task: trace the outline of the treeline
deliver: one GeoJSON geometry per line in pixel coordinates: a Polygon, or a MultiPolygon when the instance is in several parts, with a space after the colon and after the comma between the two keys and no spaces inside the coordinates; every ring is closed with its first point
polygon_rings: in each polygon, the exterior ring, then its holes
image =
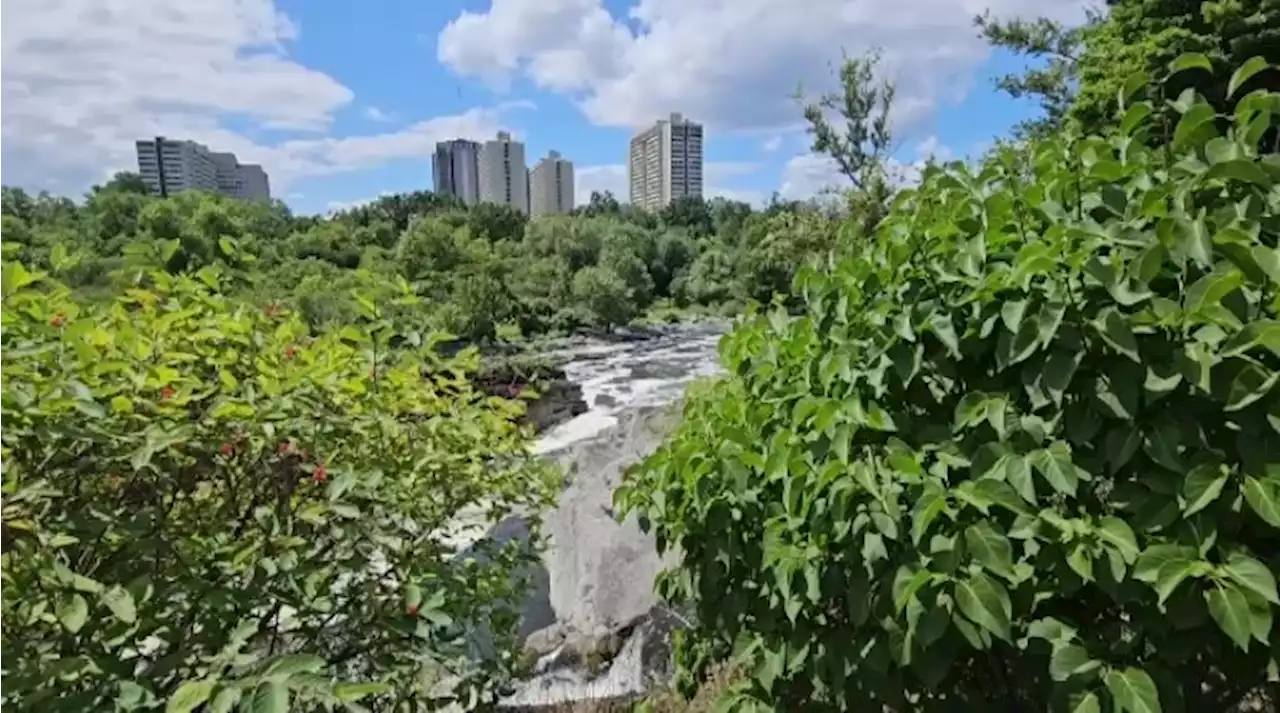
{"type": "Polygon", "coordinates": [[[83,295],[107,294],[122,267],[160,265],[175,273],[221,262],[237,269],[253,299],[295,305],[314,327],[350,320],[357,310],[349,294],[358,270],[375,274],[389,284],[403,277],[425,301],[403,316],[477,342],[515,333],[525,336],[623,325],[649,311],[661,316],[692,310],[716,313],[736,312],[748,300],[767,301],[786,290],[803,258],[832,246],[837,214],[816,202],[773,201],[762,209],[728,199],[681,199],[655,214],[620,204],[610,193],[598,193],[571,214],[529,219],[510,207],[488,204],[467,207],[452,197],[423,192],[392,195],[328,216],[294,216],[283,203],[247,203],[212,194],[184,193],[166,198],[148,195],[138,175],[121,173],[79,201],[3,188],[3,232],[17,259],[32,267],[50,267],[55,249],[65,252],[64,278],[83,295]]]}

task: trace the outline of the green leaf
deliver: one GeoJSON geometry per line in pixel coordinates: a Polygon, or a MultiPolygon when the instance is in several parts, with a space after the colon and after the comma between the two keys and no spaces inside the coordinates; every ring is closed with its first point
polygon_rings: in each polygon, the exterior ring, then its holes
{"type": "Polygon", "coordinates": [[[1227,97],[1233,97],[1239,88],[1257,73],[1266,69],[1270,66],[1262,56],[1253,56],[1237,68],[1230,78],[1227,88],[1227,97]]]}
{"type": "Polygon", "coordinates": [[[214,698],[209,707],[209,713],[229,713],[240,699],[242,694],[241,689],[236,687],[223,687],[214,698]]]}
{"type": "Polygon", "coordinates": [[[1216,179],[1225,178],[1269,188],[1273,183],[1271,177],[1254,160],[1242,158],[1214,164],[1204,175],[1204,179],[1216,179]]]}
{"type": "Polygon", "coordinates": [[[1188,473],[1183,484],[1182,495],[1185,502],[1182,514],[1186,517],[1198,512],[1214,502],[1219,497],[1228,478],[1228,471],[1222,465],[1205,463],[1197,466],[1188,473]]]}
{"type": "Polygon", "coordinates": [[[1280,528],[1280,498],[1277,494],[1275,486],[1268,482],[1260,480],[1251,476],[1246,476],[1243,490],[1245,499],[1251,509],[1261,518],[1273,527],[1280,528]]]}
{"type": "Polygon", "coordinates": [[[113,615],[123,623],[130,624],[136,620],[136,609],[133,597],[128,591],[119,586],[114,586],[104,592],[101,596],[102,603],[106,605],[113,615]]]}
{"type": "Polygon", "coordinates": [[[289,709],[289,691],[283,683],[273,681],[261,684],[255,691],[248,709],[248,713],[287,713],[289,709]]]}
{"type": "Polygon", "coordinates": [[[989,570],[1007,578],[1013,578],[1013,555],[1012,548],[1006,536],[996,530],[988,520],[983,520],[965,529],[965,539],[971,556],[989,570]]]}
{"type": "Polygon", "coordinates": [[[334,695],[340,702],[352,702],[368,696],[382,694],[390,690],[390,686],[382,683],[365,682],[367,683],[359,683],[341,684],[334,687],[334,695]]]}
{"type": "Polygon", "coordinates": [[[1099,697],[1091,691],[1072,699],[1067,713],[1101,713],[1101,706],[1099,697]]]}
{"type": "Polygon", "coordinates": [[[1210,615],[1223,631],[1243,651],[1247,651],[1251,637],[1251,620],[1248,604],[1244,595],[1234,587],[1226,587],[1218,586],[1208,591],[1205,595],[1210,615]]]}
{"type": "Polygon", "coordinates": [[[83,626],[86,620],[88,612],[87,602],[81,594],[75,594],[62,602],[57,609],[57,617],[65,629],[73,634],[78,632],[83,626]]]}
{"type": "Polygon", "coordinates": [[[1212,239],[1203,219],[1183,219],[1176,220],[1176,227],[1177,245],[1181,252],[1201,266],[1207,269],[1212,265],[1212,239]]]}
{"type": "Polygon", "coordinates": [[[276,681],[283,681],[294,674],[303,673],[314,673],[320,671],[326,662],[321,657],[311,654],[298,653],[281,656],[269,664],[264,674],[265,679],[276,681]]]}
{"type": "Polygon", "coordinates": [[[1065,392],[1069,386],[1083,356],[1083,351],[1069,352],[1065,350],[1059,349],[1054,351],[1045,364],[1042,376],[1042,383],[1055,404],[1061,404],[1065,392]]]}
{"type": "Polygon", "coordinates": [[[1011,333],[1017,333],[1022,322],[1026,310],[1027,304],[1026,300],[1011,300],[1004,302],[1001,308],[1001,317],[1004,324],[1011,333]]]}
{"type": "Polygon", "coordinates": [[[1114,516],[1106,516],[1101,519],[1097,528],[1097,533],[1102,540],[1113,547],[1119,552],[1126,563],[1133,563],[1139,555],[1139,551],[1135,535],[1129,525],[1123,520],[1114,516]]]}
{"type": "Polygon", "coordinates": [[[1010,628],[1011,604],[1007,591],[1000,584],[986,574],[979,572],[966,579],[956,581],[955,596],[956,602],[962,614],[977,625],[1006,641],[1010,640],[1011,634],[1010,628]]]}
{"type": "Polygon", "coordinates": [[[0,271],[3,295],[7,297],[17,291],[43,278],[43,273],[29,273],[21,263],[6,261],[0,271]]]}
{"type": "Polygon", "coordinates": [[[1158,571],[1154,587],[1157,594],[1159,603],[1163,604],[1176,590],[1181,583],[1197,569],[1199,562],[1190,560],[1165,563],[1158,571]]]}
{"type": "Polygon", "coordinates": [[[1149,547],[1140,554],[1135,564],[1134,575],[1135,579],[1149,583],[1155,583],[1159,576],[1159,571],[1167,565],[1179,563],[1191,564],[1197,555],[1195,548],[1181,545],[1162,544],[1149,547]]]}
{"type": "Polygon", "coordinates": [[[1212,74],[1213,70],[1212,64],[1209,59],[1205,54],[1197,52],[1189,52],[1181,55],[1170,62],[1169,69],[1171,75],[1186,71],[1193,69],[1201,69],[1212,74]]]}
{"type": "Polygon", "coordinates": [[[1101,323],[1094,323],[1100,334],[1106,342],[1118,352],[1136,363],[1141,363],[1137,342],[1124,317],[1114,309],[1108,309],[1101,323]]]}
{"type": "Polygon", "coordinates": [[[1126,111],[1120,125],[1120,130],[1123,135],[1129,136],[1154,112],[1149,102],[1139,102],[1129,107],[1126,111]]]}
{"type": "Polygon", "coordinates": [[[1222,569],[1225,574],[1238,584],[1256,593],[1272,604],[1280,605],[1280,598],[1277,594],[1277,586],[1275,578],[1270,569],[1253,557],[1237,552],[1230,555],[1222,569]]]}
{"type": "Polygon", "coordinates": [[[1114,670],[1105,675],[1105,684],[1115,703],[1117,713],[1162,713],[1157,687],[1149,675],[1143,670],[1133,667],[1122,670],[1114,670]]]}
{"type": "Polygon", "coordinates": [[[1212,107],[1204,103],[1197,103],[1185,112],[1179,120],[1174,131],[1173,142],[1175,146],[1182,146],[1188,143],[1189,139],[1202,127],[1214,120],[1216,115],[1212,107]]]}
{"type": "Polygon", "coordinates": [[[1088,673],[1096,670],[1101,667],[1101,662],[1093,659],[1083,647],[1076,645],[1067,645],[1058,647],[1054,650],[1050,660],[1050,676],[1055,681],[1065,681],[1074,676],[1088,673]]]}
{"type": "Polygon", "coordinates": [[[178,687],[166,704],[166,713],[189,713],[205,703],[210,697],[216,685],[215,681],[210,680],[186,681],[178,687]]]}
{"type": "Polygon", "coordinates": [[[1073,464],[1070,453],[1063,448],[1055,448],[1051,447],[1033,452],[1029,457],[1031,464],[1054,489],[1061,493],[1070,495],[1075,493],[1083,472],[1073,464]]]}
{"type": "Polygon", "coordinates": [[[1250,323],[1241,330],[1226,340],[1220,347],[1219,356],[1223,358],[1238,356],[1246,353],[1256,346],[1261,346],[1280,357],[1280,321],[1272,320],[1259,320],[1250,323]]]}

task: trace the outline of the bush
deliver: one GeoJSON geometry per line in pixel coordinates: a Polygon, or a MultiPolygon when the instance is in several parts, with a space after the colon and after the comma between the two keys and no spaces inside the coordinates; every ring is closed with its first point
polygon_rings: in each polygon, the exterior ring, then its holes
{"type": "Polygon", "coordinates": [[[692,396],[676,437],[632,472],[616,496],[620,513],[637,513],[666,549],[679,548],[684,566],[663,574],[659,590],[676,604],[693,606],[699,626],[679,652],[685,682],[710,660],[735,655],[755,663],[755,676],[732,702],[741,710],[915,710],[1226,711],[1277,674],[1275,617],[1280,550],[1280,300],[1280,160],[1253,148],[1280,111],[1280,95],[1257,91],[1219,122],[1200,98],[1180,98],[1181,117],[1158,149],[1148,149],[1150,102],[1129,106],[1119,133],[1105,138],[1055,138],[1021,151],[1005,150],[973,172],[961,163],[928,171],[919,189],[904,192],[871,242],[827,274],[807,270],[796,279],[804,313],[751,315],[721,346],[729,377],[692,396]]]}
{"type": "Polygon", "coordinates": [[[520,405],[474,392],[465,375],[477,366],[474,352],[446,360],[433,353],[431,336],[401,335],[406,347],[389,351],[391,332],[378,304],[358,293],[364,321],[313,337],[296,313],[245,308],[223,296],[221,272],[211,267],[189,276],[158,273],[109,302],[81,305],[46,277],[9,262],[3,267],[3,703],[18,710],[217,710],[327,710],[357,701],[376,710],[420,710],[443,706],[435,684],[450,672],[463,677],[455,692],[463,700],[489,697],[511,663],[502,658],[475,663],[468,622],[486,622],[501,648],[514,633],[520,581],[512,576],[534,553],[518,544],[483,546],[459,558],[445,528],[459,511],[502,512],[544,505],[550,484],[528,454],[525,433],[512,424],[520,405]]]}

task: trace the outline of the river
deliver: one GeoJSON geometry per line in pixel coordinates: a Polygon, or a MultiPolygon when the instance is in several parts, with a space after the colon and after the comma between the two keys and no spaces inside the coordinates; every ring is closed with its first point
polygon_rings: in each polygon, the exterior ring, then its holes
{"type": "Polygon", "coordinates": [[[587,411],[542,433],[533,448],[537,454],[551,454],[590,438],[616,423],[620,415],[629,409],[672,403],[680,398],[688,384],[695,379],[720,373],[717,356],[717,344],[726,327],[719,324],[696,324],[668,327],[652,338],[629,341],[584,340],[550,352],[546,355],[562,363],[567,378],[582,388],[587,411]]]}

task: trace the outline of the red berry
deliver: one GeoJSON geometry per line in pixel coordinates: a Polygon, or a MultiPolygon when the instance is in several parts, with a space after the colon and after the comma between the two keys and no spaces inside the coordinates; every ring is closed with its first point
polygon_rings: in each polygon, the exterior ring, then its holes
{"type": "Polygon", "coordinates": [[[414,605],[407,605],[406,610],[407,614],[412,617],[416,617],[418,613],[418,607],[414,605]]]}
{"type": "Polygon", "coordinates": [[[286,360],[293,360],[297,353],[297,348],[291,345],[286,348],[284,352],[284,356],[286,360]]]}
{"type": "Polygon", "coordinates": [[[223,443],[220,450],[222,455],[226,457],[231,457],[234,453],[234,446],[230,443],[223,443]]]}
{"type": "Polygon", "coordinates": [[[176,394],[176,390],[171,386],[166,386],[161,389],[160,395],[161,401],[165,401],[170,399],[176,394]]]}
{"type": "Polygon", "coordinates": [[[62,328],[65,324],[67,320],[65,313],[59,312],[49,319],[49,323],[56,328],[62,328]]]}
{"type": "Polygon", "coordinates": [[[317,464],[313,470],[312,477],[315,482],[322,483],[327,480],[327,471],[323,464],[317,464]]]}
{"type": "Polygon", "coordinates": [[[288,442],[281,442],[278,447],[278,455],[287,455],[291,453],[293,449],[292,444],[288,442]]]}

